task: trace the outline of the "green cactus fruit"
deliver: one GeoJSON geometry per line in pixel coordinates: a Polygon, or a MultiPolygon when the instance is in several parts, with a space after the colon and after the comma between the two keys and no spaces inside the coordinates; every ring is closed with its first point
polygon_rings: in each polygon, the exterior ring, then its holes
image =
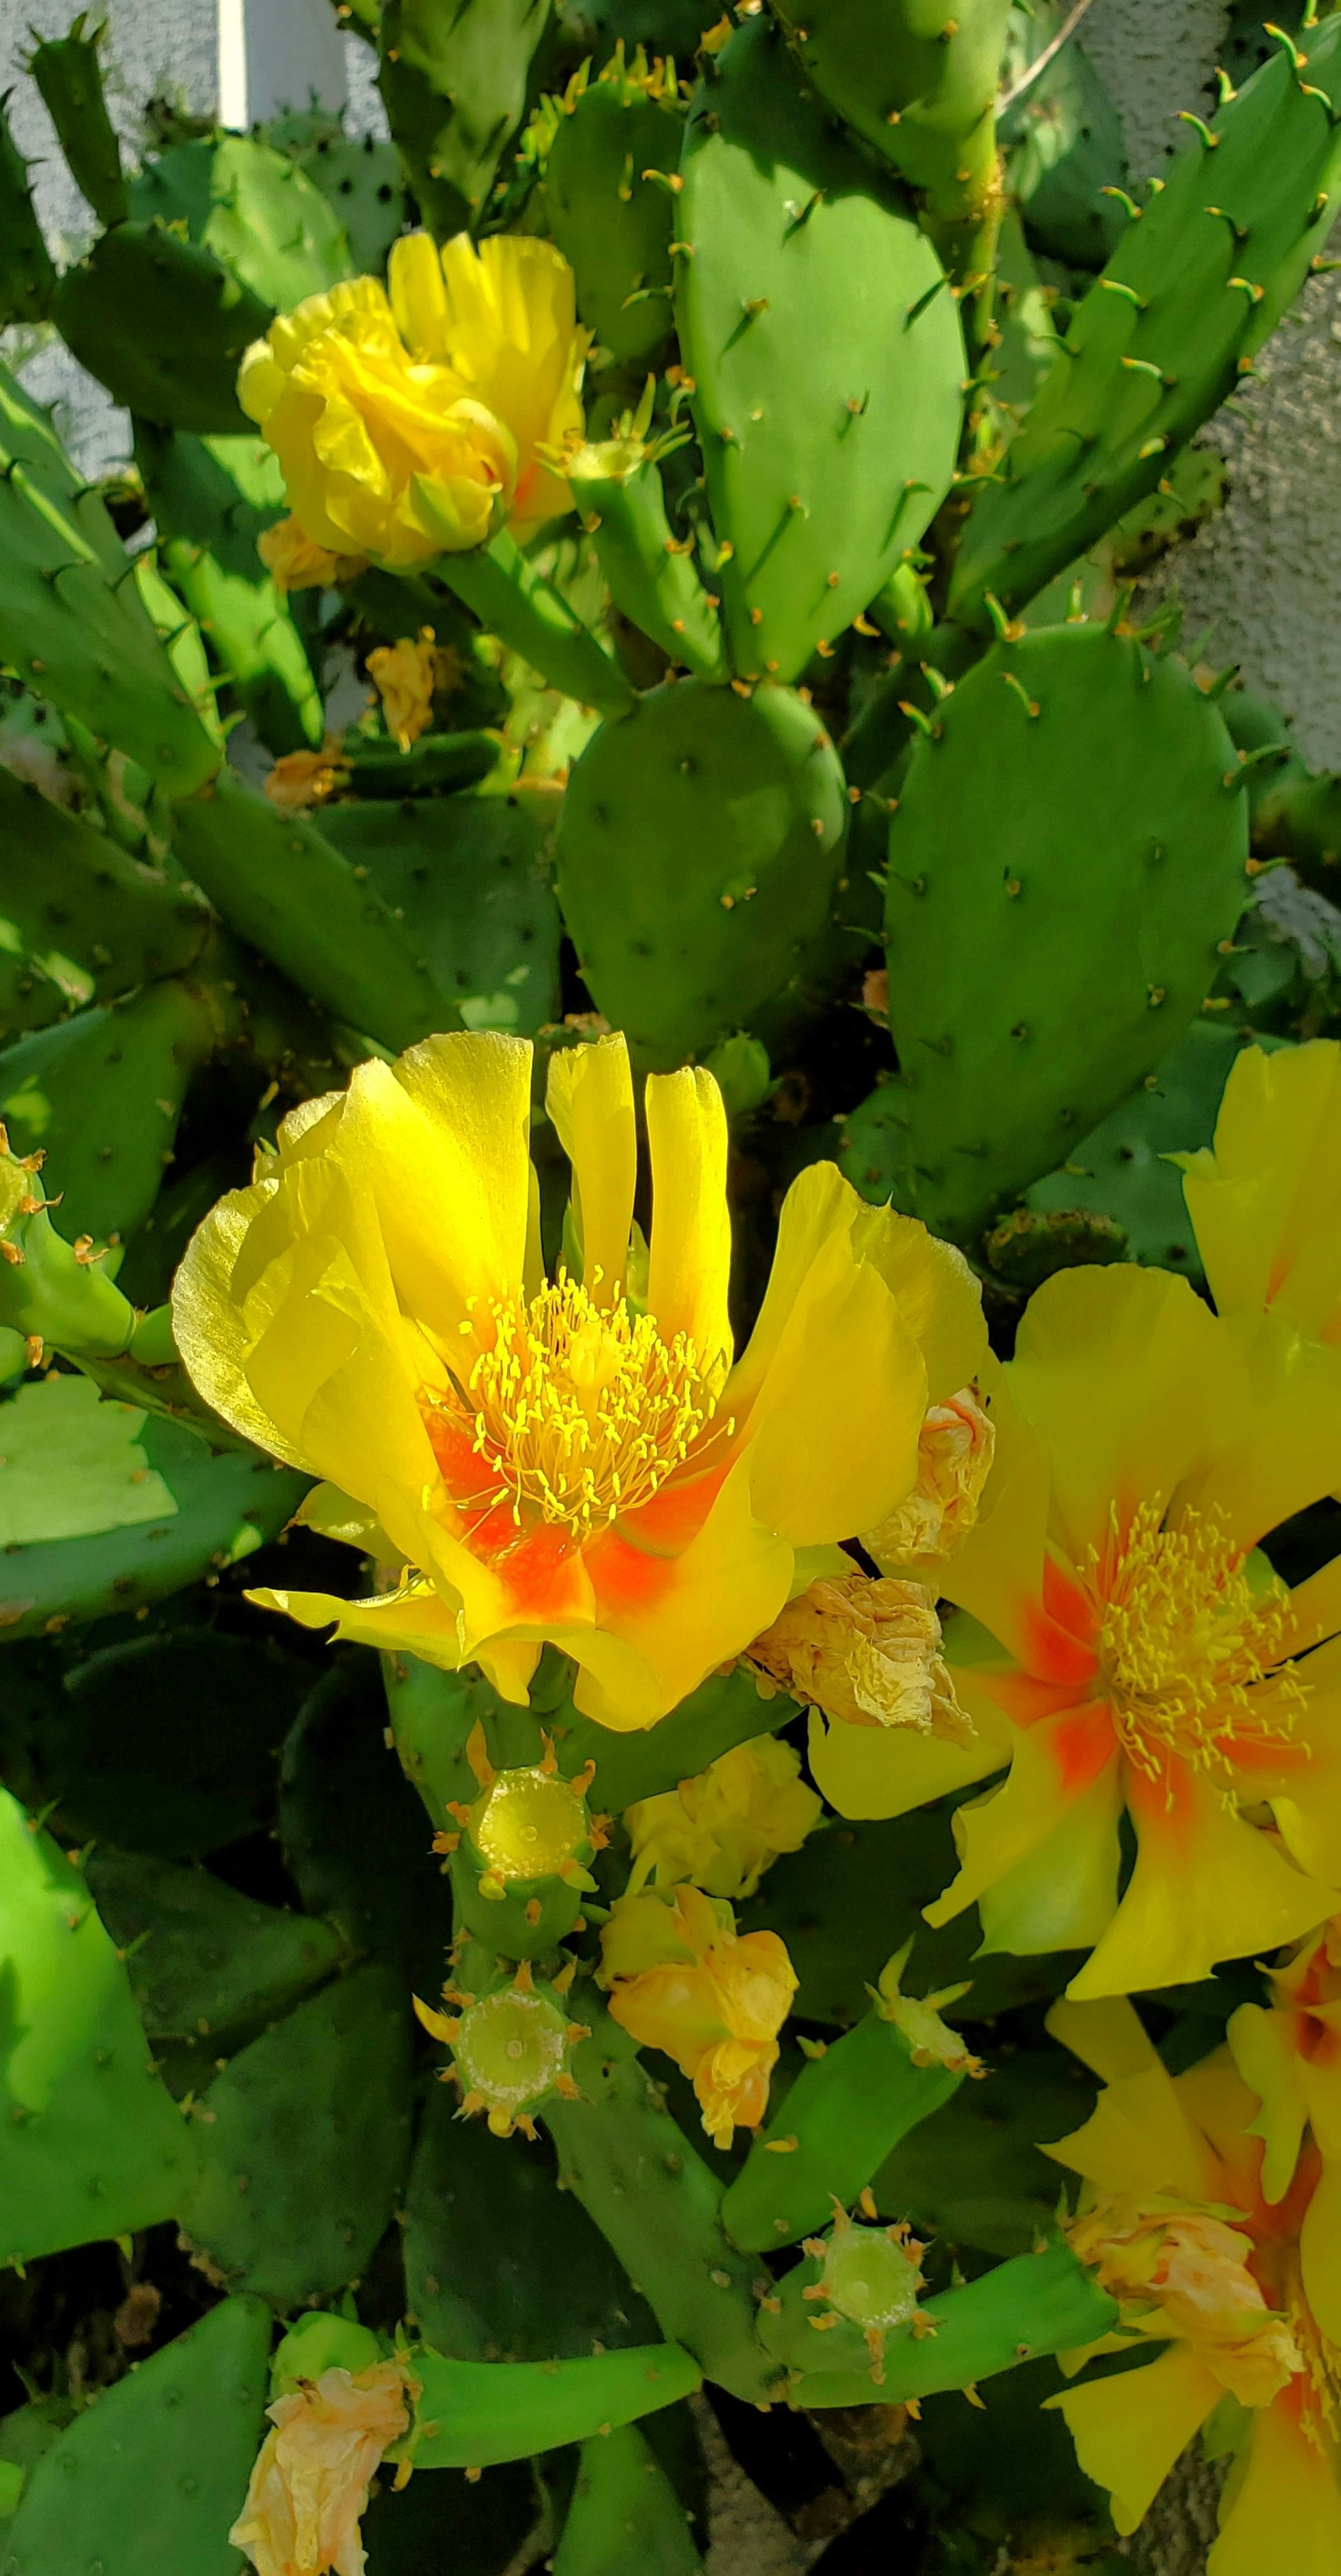
{"type": "Polygon", "coordinates": [[[1123,1230],[1133,1259],[1179,1271],[1199,1287],[1204,1276],[1182,1195],[1181,1174],[1167,1156],[1212,1143],[1221,1095],[1242,1039],[1237,1031],[1204,1021],[1194,1022],[1178,1046],[1106,1120],[1069,1150],[1065,1166],[1029,1188],[1026,1206],[1046,1214],[1065,1207],[1087,1210],[1123,1230]]]}
{"type": "Polygon", "coordinates": [[[421,952],[404,937],[390,910],[322,831],[300,815],[287,815],[231,775],[222,773],[207,796],[179,808],[175,854],[239,938],[257,948],[321,1008],[397,1053],[433,1031],[459,1024],[451,998],[439,992],[421,952]]]}
{"type": "Polygon", "coordinates": [[[102,235],[85,261],[64,273],[53,299],[52,317],[74,356],[105,386],[115,400],[150,421],[196,433],[242,431],[247,424],[234,389],[244,349],[267,329],[273,309],[234,278],[211,254],[159,223],[127,222],[102,235]]]}
{"type": "MultiPolygon", "coordinates": [[[[200,1438],[176,1424],[131,1412],[131,1427],[143,1454],[150,1491],[166,1488],[167,1501],[150,1521],[116,1525],[81,1537],[33,1542],[7,1550],[0,1573],[0,1631],[6,1644],[140,1610],[244,1559],[279,1534],[296,1510],[309,1481],[264,1459],[228,1452],[214,1457],[200,1438]]],[[[75,1452],[76,1466],[83,1467],[86,1445],[75,1452]]]]}
{"type": "Polygon", "coordinates": [[[405,2200],[404,2252],[408,2308],[428,2344],[447,2355],[472,2360],[547,2361],[656,2340],[656,2323],[582,2205],[571,2193],[557,2193],[552,2160],[528,2140],[498,2141],[481,2122],[462,2121],[450,2089],[434,2087],[423,2109],[405,2200]]]}
{"type": "Polygon", "coordinates": [[[740,675],[790,680],[876,596],[944,499],[954,470],[966,363],[958,315],[933,248],[875,174],[831,130],[770,26],[758,17],[739,27],[700,93],[685,136],[676,313],[721,559],[718,569],[732,659],[740,675]]]}
{"type": "Polygon", "coordinates": [[[917,192],[927,230],[951,268],[965,283],[990,262],[998,184],[995,121],[997,83],[1009,14],[1009,0],[968,0],[948,16],[938,0],[822,0],[799,17],[794,0],[771,0],[774,12],[815,90],[917,192]]]}
{"type": "Polygon", "coordinates": [[[104,227],[123,222],[128,211],[126,186],[118,143],[105,105],[98,48],[106,32],[105,22],[85,35],[88,13],[80,12],[64,38],[37,41],[26,65],[46,106],[74,181],[104,227]]]}
{"type": "Polygon", "coordinates": [[[148,162],[129,190],[129,213],[135,224],[164,226],[209,255],[245,293],[273,311],[287,312],[309,295],[323,292],[350,274],[349,248],[337,214],[295,160],[252,136],[221,134],[182,143],[148,162]]]}
{"type": "Polygon", "coordinates": [[[701,2564],[686,2514],[666,2474],[643,2436],[632,2426],[588,2441],[582,2445],[575,2487],[553,2563],[554,2576],[624,2576],[635,2565],[651,2576],[700,2576],[701,2564]]]}
{"type": "Polygon", "coordinates": [[[406,192],[399,156],[394,145],[369,133],[358,137],[324,131],[295,154],[301,171],[328,201],[345,234],[354,275],[383,275],[391,245],[403,228],[406,220],[406,192]]]}
{"type": "Polygon", "coordinates": [[[584,1988],[579,2007],[594,2036],[576,2050],[574,2065],[582,2099],[549,2099],[541,2115],[559,2155],[561,2185],[574,2192],[650,2305],[663,2332],[692,2351],[707,2375],[738,2397],[757,2402],[767,2396],[770,2370],[755,2336],[754,2266],[728,2240],[722,2221],[722,2184],[676,2122],[629,2041],[584,1988]]]}
{"type": "MultiPolygon", "coordinates": [[[[607,646],[587,627],[563,594],[519,548],[505,529],[487,544],[462,552],[446,552],[436,560],[435,574],[478,618],[481,625],[559,691],[613,719],[628,713],[635,703],[635,693],[607,646]]],[[[421,480],[417,488],[421,513],[430,524],[434,513],[434,487],[421,480]]],[[[443,544],[450,548],[459,543],[450,514],[444,512],[441,532],[443,544]]]]}
{"type": "Polygon", "coordinates": [[[89,1009],[0,1050],[0,1113],[19,1152],[45,1151],[61,1188],[60,1231],[71,1239],[85,1234],[101,1244],[127,1235],[147,1216],[173,1157],[178,1123],[191,1075],[214,1054],[218,1031],[209,995],[199,987],[171,978],[149,985],[121,1002],[89,1009]]]}
{"type": "Polygon", "coordinates": [[[451,1805],[459,1831],[441,1838],[451,1847],[453,1896],[459,1924],[506,1959],[537,1959],[553,1949],[575,1926],[583,1895],[597,1892],[588,1865],[606,1837],[589,1812],[585,1795],[593,1765],[570,1780],[560,1772],[548,1742],[542,1763],[492,1769],[481,1743],[473,1749],[478,1795],[451,1805]]]}
{"type": "Polygon", "coordinates": [[[4,369],[0,368],[0,634],[0,657],[32,689],[140,763],[156,786],[170,797],[191,793],[213,774],[220,756],[164,650],[131,578],[131,567],[97,494],[80,485],[45,413],[4,369]]]}
{"type": "Polygon", "coordinates": [[[979,632],[989,629],[988,593],[1011,609],[1027,601],[1160,482],[1172,457],[1229,393],[1292,300],[1325,243],[1341,192],[1341,133],[1330,99],[1341,101],[1341,21],[1329,20],[1305,36],[1306,54],[1283,37],[1274,58],[1222,107],[1213,127],[1201,128],[1144,207],[1135,208],[1124,238],[1068,325],[1065,361],[1048,377],[992,484],[981,488],[961,544],[950,592],[950,615],[979,632]]]}
{"type": "Polygon", "coordinates": [[[768,1054],[757,1038],[740,1033],[718,1044],[705,1061],[717,1084],[729,1119],[742,1121],[752,1116],[770,1096],[773,1086],[768,1054]]]}
{"type": "Polygon", "coordinates": [[[742,2169],[723,2197],[722,2220],[734,2242],[749,2252],[779,2249],[825,2221],[833,2202],[854,2203],[900,2138],[948,2101],[966,2074],[982,2072],[957,2032],[942,2021],[938,2007],[964,1991],[961,1986],[923,2000],[901,1995],[898,1980],[907,1951],[888,1963],[868,2014],[822,2055],[805,2065],[766,2127],[756,2138],[742,2169]]]}
{"type": "Polygon", "coordinates": [[[901,1065],[897,1088],[881,1091],[884,1114],[906,1117],[900,1201],[939,1230],[969,1237],[1080,1138],[1164,1056],[1201,1007],[1242,908],[1248,820],[1220,711],[1177,662],[1153,659],[1138,642],[1094,625],[1044,629],[998,644],[960,681],[914,748],[890,826],[887,904],[890,1022],[901,1065]],[[1094,781],[1108,775],[1124,779],[1123,798],[1095,820],[1094,781]]]}
{"type": "MultiPolygon", "coordinates": [[[[1022,212],[1029,243],[1038,253],[1084,269],[1100,269],[1119,240],[1125,221],[1115,190],[1125,189],[1130,177],[1121,120],[1080,41],[1068,39],[1023,89],[1016,102],[1000,109],[998,129],[1010,195],[1022,212]]],[[[1056,36],[1066,15],[1062,0],[1024,11],[1015,0],[1000,83],[1008,98],[1056,36]]]]}
{"type": "Polygon", "coordinates": [[[475,227],[505,147],[522,120],[532,62],[549,20],[549,0],[462,0],[449,13],[430,0],[384,0],[380,12],[378,81],[392,132],[423,219],[439,239],[475,227]]]}
{"type": "Polygon", "coordinates": [[[692,563],[692,540],[676,540],[670,528],[655,449],[646,447],[633,422],[620,423],[629,434],[578,448],[564,464],[574,501],[591,536],[615,606],[676,663],[706,679],[726,677],[723,638],[715,607],[692,563]]]}
{"type": "Polygon", "coordinates": [[[206,2060],[272,2019],[278,2019],[338,1966],[343,1948],[338,1932],[325,1922],[257,1902],[205,1870],[139,1852],[100,1846],[86,1860],[87,1876],[101,1918],[128,1963],[131,1986],[149,2040],[209,2041],[206,2060]]]}
{"type": "Polygon", "coordinates": [[[993,1276],[1026,1297],[1057,1271],[1074,1266],[1119,1262],[1128,1258],[1128,1239],[1124,1229],[1105,1213],[1064,1206],[1042,1212],[1022,1205],[989,1230],[982,1243],[985,1261],[993,1276]]]}
{"type": "Polygon", "coordinates": [[[703,2373],[687,2351],[672,2342],[544,2364],[458,2361],[425,2350],[415,2353],[412,2366],[423,2388],[416,2412],[422,2431],[408,2436],[403,2449],[417,2470],[446,2467],[481,2468],[586,2440],[608,2427],[611,2432],[687,2397],[700,2386],[703,2373]]]}
{"type": "Polygon", "coordinates": [[[89,1001],[106,1002],[141,985],[190,968],[199,957],[209,934],[210,916],[192,890],[125,855],[101,833],[0,766],[0,1032],[7,1036],[40,1026],[89,1001]]]}
{"type": "Polygon", "coordinates": [[[211,2120],[198,2131],[200,2175],[177,2209],[185,2230],[228,2277],[285,2309],[327,2295],[362,2275],[393,2213],[408,2162],[411,2124],[410,2015],[398,1977],[381,1966],[369,1964],[310,1998],[231,2061],[205,2096],[211,2120]]]}
{"type": "Polygon", "coordinates": [[[241,2508],[263,2433],[272,2317],[262,2300],[238,2295],[216,2304],[194,2327],[147,2359],[75,2417],[33,2470],[7,2538],[6,2568],[15,2576],[68,2576],[97,2567],[107,2576],[229,2576],[241,2563],[226,2537],[241,2508]]]}
{"type": "Polygon", "coordinates": [[[674,1065],[734,1030],[789,979],[826,918],[841,858],[847,811],[842,772],[824,726],[803,698],[771,684],[744,695],[691,679],[663,685],[641,698],[632,717],[598,731],[572,772],[559,821],[559,901],[595,1003],[652,1065],[674,1065]]]}
{"type": "Polygon", "coordinates": [[[833,2239],[826,2239],[778,2287],[776,2308],[764,2308],[760,2338],[792,2374],[788,2393],[791,2404],[822,2407],[915,2401],[941,2390],[963,2389],[1032,2358],[1096,2341],[1112,2327],[1117,2308],[1066,2246],[1056,2242],[997,2266],[975,2280],[929,2300],[905,2324],[867,2326],[863,2318],[884,2284],[866,2248],[867,2282],[861,2282],[861,2253],[834,2279],[833,2239]],[[824,2300],[806,2300],[806,2291],[822,2291],[824,2300]]]}
{"type": "Polygon", "coordinates": [[[28,165],[14,141],[4,102],[0,99],[0,323],[33,325],[47,319],[57,273],[48,253],[28,184],[28,165]]]}
{"type": "Polygon", "coordinates": [[[617,364],[632,364],[655,352],[671,329],[672,261],[676,192],[671,183],[680,163],[682,111],[673,63],[654,62],[650,70],[640,47],[626,64],[623,43],[594,82],[576,74],[564,97],[545,165],[544,198],[552,237],[575,271],[579,315],[617,364]]]}
{"type": "Polygon", "coordinates": [[[465,1955],[442,1997],[453,2008],[447,2014],[416,1999],[416,2009],[427,2030],[450,2049],[450,2064],[441,2074],[458,2085],[464,2113],[483,2115],[492,2136],[506,2140],[518,2129],[528,2138],[534,2135],[534,2115],[554,2097],[576,2098],[577,2089],[571,2070],[572,2047],[590,2034],[586,2024],[573,2022],[565,2000],[573,1963],[559,1986],[535,1980],[529,1959],[524,1959],[509,1979],[503,1961],[480,1944],[465,1955]]]}
{"type": "Polygon", "coordinates": [[[154,2076],[124,1966],[98,1916],[83,1876],[9,1794],[0,1791],[0,1840],[4,1846],[3,1940],[10,1994],[9,2028],[0,2073],[0,2238],[5,2261],[21,2263],[41,2255],[156,2224],[173,2213],[193,2171],[191,2144],[170,2098],[154,2076]]]}
{"type": "Polygon", "coordinates": [[[550,820],[542,799],[460,794],[398,806],[382,802],[333,805],[322,815],[322,834],[388,908],[416,961],[423,957],[439,1000],[437,1026],[493,1027],[529,1037],[558,1016],[560,924],[549,857],[550,820]]]}

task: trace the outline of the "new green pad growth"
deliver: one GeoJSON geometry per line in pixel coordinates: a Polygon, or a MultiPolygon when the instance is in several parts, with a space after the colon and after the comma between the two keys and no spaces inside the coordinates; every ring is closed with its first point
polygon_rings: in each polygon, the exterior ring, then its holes
{"type": "Polygon", "coordinates": [[[657,61],[649,68],[641,48],[625,63],[623,42],[594,82],[579,72],[564,95],[545,166],[545,203],[553,239],[575,271],[579,315],[616,362],[630,363],[654,352],[671,328],[672,267],[671,244],[675,228],[675,192],[669,183],[679,165],[682,111],[673,64],[657,61]]]}
{"type": "Polygon", "coordinates": [[[704,463],[731,659],[739,675],[791,680],[864,609],[921,535],[950,487],[960,426],[965,359],[958,315],[933,248],[881,180],[832,130],[767,21],[756,17],[733,35],[700,95],[686,134],[678,212],[677,323],[704,463]]]}
{"type": "Polygon", "coordinates": [[[841,770],[823,723],[800,696],[770,685],[747,695],[685,679],[647,693],[627,721],[600,729],[572,772],[559,826],[559,899],[594,1001],[654,1066],[674,1064],[725,1036],[791,977],[825,921],[842,851],[847,809],[841,770]]]}
{"type": "Polygon", "coordinates": [[[890,828],[886,907],[890,1026],[899,1055],[900,1079],[879,1093],[883,1116],[904,1121],[897,1199],[937,1230],[969,1238],[1017,1191],[1056,1165],[1175,1044],[1208,995],[1244,902],[1248,815],[1221,713],[1177,661],[1154,659],[1137,641],[1091,626],[1045,629],[996,645],[958,684],[914,748],[890,828]],[[1121,780],[1121,794],[1098,796],[1100,780],[1121,780]]]}
{"type": "Polygon", "coordinates": [[[393,133],[422,216],[440,240],[474,225],[505,147],[522,119],[531,64],[549,20],[549,0],[465,0],[446,11],[433,0],[384,0],[380,12],[380,61],[378,79],[393,133]]]}

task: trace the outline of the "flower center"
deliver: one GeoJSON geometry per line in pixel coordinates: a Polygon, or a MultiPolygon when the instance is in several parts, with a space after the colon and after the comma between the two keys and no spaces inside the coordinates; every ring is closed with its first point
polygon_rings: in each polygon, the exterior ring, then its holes
{"type": "Polygon", "coordinates": [[[488,1302],[494,1337],[448,1394],[431,1399],[433,1412],[466,1434],[483,1472],[479,1503],[509,1503],[519,1527],[526,1504],[548,1520],[586,1533],[646,1504],[687,1457],[715,1415],[726,1363],[702,1361],[692,1340],[682,1333],[666,1344],[650,1318],[631,1315],[624,1304],[598,1310],[585,1289],[565,1275],[527,1301],[517,1296],[488,1302]]]}
{"type": "Polygon", "coordinates": [[[1128,1756],[1153,1777],[1174,1757],[1228,1775],[1233,1765],[1232,1742],[1279,1742],[1289,1737],[1307,1690],[1292,1664],[1279,1666],[1288,1606],[1288,1591],[1274,1576],[1264,1590],[1255,1591],[1218,1515],[1185,1508],[1176,1527],[1164,1527],[1159,1500],[1140,1505],[1120,1546],[1116,1526],[1103,1560],[1091,1549],[1090,1578],[1102,1609],[1098,1653],[1105,1688],[1128,1756]]]}

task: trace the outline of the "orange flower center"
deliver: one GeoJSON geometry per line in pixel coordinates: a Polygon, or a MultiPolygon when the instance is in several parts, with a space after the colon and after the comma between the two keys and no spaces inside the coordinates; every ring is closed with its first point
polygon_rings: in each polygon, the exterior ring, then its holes
{"type": "Polygon", "coordinates": [[[1101,1609],[1098,1649],[1103,1686],[1129,1758],[1153,1777],[1163,1772],[1172,1757],[1227,1774],[1232,1764],[1231,1744],[1287,1740],[1306,1697],[1306,1687],[1291,1664],[1279,1665],[1288,1605],[1288,1591],[1274,1576],[1263,1591],[1250,1584],[1240,1550],[1228,1540],[1218,1515],[1185,1508],[1175,1527],[1164,1527],[1159,1500],[1140,1505],[1122,1542],[1115,1525],[1103,1559],[1091,1549],[1090,1577],[1101,1609]]]}
{"type": "MultiPolygon", "coordinates": [[[[468,1499],[486,1508],[506,1502],[518,1527],[528,1504],[545,1520],[585,1534],[647,1504],[687,1458],[715,1416],[726,1365],[721,1360],[705,1365],[688,1335],[664,1342],[650,1318],[632,1314],[623,1302],[602,1310],[572,1278],[562,1276],[528,1300],[514,1296],[487,1303],[493,1338],[446,1394],[429,1398],[431,1412],[462,1435],[482,1464],[480,1490],[468,1499]]],[[[482,1342],[489,1326],[472,1325],[482,1342]]]]}

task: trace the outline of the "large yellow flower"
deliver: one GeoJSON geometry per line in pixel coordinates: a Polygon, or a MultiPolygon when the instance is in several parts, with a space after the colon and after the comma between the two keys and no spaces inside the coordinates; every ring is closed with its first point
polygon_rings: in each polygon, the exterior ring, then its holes
{"type": "Polygon", "coordinates": [[[835,1724],[811,1751],[816,1781],[843,1813],[893,1814],[1010,1766],[1005,1782],[956,1815],[962,1874],[928,1914],[938,1924],[976,1900],[989,1949],[1093,1948],[1070,1993],[1094,1997],[1202,1977],[1215,1962],[1292,1942],[1337,1907],[1341,1855],[1341,1559],[1288,1596],[1256,1549],[1265,1534],[1341,1481],[1341,1352],[1303,1338],[1272,1314],[1217,1320],[1184,1282],[1162,1272],[1110,1267],[1059,1274],[1030,1301],[1013,1358],[990,1387],[997,1452],[976,1527],[927,1580],[969,1615],[946,1625],[946,1659],[981,1740],[968,1748],[835,1724]],[[1124,1810],[1136,1830],[1137,1862],[1119,1903],[1124,1810]]]}
{"type": "Polygon", "coordinates": [[[1330,1040],[1270,1052],[1250,1047],[1236,1060],[1225,1088],[1212,1147],[1182,1157],[1184,1195],[1210,1288],[1220,1314],[1269,1310],[1304,1333],[1332,1344],[1341,1343],[1341,1047],[1330,1040]]]}
{"type": "Polygon", "coordinates": [[[269,550],[291,581],[315,577],[310,568],[362,556],[401,571],[483,543],[506,522],[523,541],[543,520],[569,508],[568,490],[537,457],[537,444],[581,430],[580,384],[588,337],[576,326],[573,277],[559,253],[544,241],[498,236],[478,253],[464,236],[439,253],[421,234],[397,244],[391,266],[391,299],[375,278],[357,278],[303,302],[246,352],[239,377],[239,399],[281,461],[293,516],[269,550]]]}
{"type": "Polygon", "coordinates": [[[546,1638],[576,1657],[579,1707],[611,1728],[646,1728],[769,1625],[792,1592],[842,1560],[834,1543],[885,1516],[912,1484],[925,1406],[972,1374],[984,1343],[978,1292],[961,1257],[907,1218],[867,1208],[830,1164],[803,1172],[784,1203],[772,1276],[749,1346],[735,1363],[728,1307],[727,1124],[718,1086],[703,1069],[650,1078],[645,1094],[654,1212],[650,1256],[630,1253],[637,1153],[633,1086],[624,1039],[611,1036],[553,1057],[547,1111],[571,1160],[582,1275],[544,1279],[529,1142],[531,1046],[500,1034],[437,1037],[290,1115],[251,1187],[224,1198],[190,1243],[173,1295],[181,1355],[211,1405],[261,1446],[327,1480],[306,1517],[406,1571],[395,1590],[355,1605],[325,1594],[256,1596],[305,1622],[452,1667],[477,1658],[504,1696],[521,1702],[546,1638]]]}
{"type": "Polygon", "coordinates": [[[1117,2529],[1132,2532],[1184,2447],[1214,2414],[1238,2457],[1221,2505],[1221,2533],[1207,2561],[1208,2576],[1332,2576],[1341,2559],[1341,2354],[1321,2323],[1324,2302],[1334,2306],[1341,2231],[1311,2228],[1320,2169],[1316,2148],[1305,2147],[1284,2197],[1268,2202],[1261,2189],[1262,2142],[1251,2130],[1255,2101],[1225,2048],[1171,2079],[1130,2004],[1056,2007],[1048,2026],[1106,2080],[1090,2122],[1048,2152],[1084,2177],[1080,2211],[1068,2234],[1120,2305],[1119,2335],[1166,2346],[1148,2365],[1085,2383],[1049,2402],[1065,2415],[1084,2471],[1110,2492],[1117,2529]]]}

